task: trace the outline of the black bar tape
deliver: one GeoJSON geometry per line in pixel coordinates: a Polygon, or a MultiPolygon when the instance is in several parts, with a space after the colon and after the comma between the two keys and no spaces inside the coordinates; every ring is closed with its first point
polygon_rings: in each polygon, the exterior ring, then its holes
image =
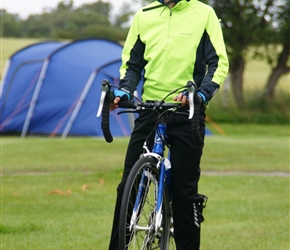
{"type": "Polygon", "coordinates": [[[195,93],[194,98],[195,105],[194,106],[194,115],[192,119],[192,124],[193,128],[192,129],[194,142],[199,145],[202,144],[202,137],[200,133],[199,121],[200,109],[200,103],[197,95],[199,94],[195,93]]]}
{"type": "Polygon", "coordinates": [[[110,109],[109,111],[110,104],[112,100],[112,93],[108,91],[105,97],[104,103],[102,111],[102,115],[101,128],[103,132],[104,137],[106,141],[106,142],[110,143],[114,140],[113,139],[110,129],[110,123],[109,119],[110,113],[110,109]]]}
{"type": "Polygon", "coordinates": [[[121,101],[118,103],[118,107],[123,108],[136,109],[136,106],[134,102],[132,101],[121,101]]]}

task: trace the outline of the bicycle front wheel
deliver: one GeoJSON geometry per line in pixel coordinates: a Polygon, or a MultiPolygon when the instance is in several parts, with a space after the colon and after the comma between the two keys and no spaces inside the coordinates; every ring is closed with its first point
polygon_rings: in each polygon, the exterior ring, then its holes
{"type": "Polygon", "coordinates": [[[166,187],[163,188],[162,214],[161,219],[161,226],[156,226],[156,208],[158,191],[159,173],[158,169],[156,168],[157,162],[154,158],[147,156],[138,160],[133,167],[128,177],[125,187],[121,207],[119,225],[119,243],[120,249],[134,249],[138,250],[147,249],[168,249],[170,233],[170,212],[166,187]]]}

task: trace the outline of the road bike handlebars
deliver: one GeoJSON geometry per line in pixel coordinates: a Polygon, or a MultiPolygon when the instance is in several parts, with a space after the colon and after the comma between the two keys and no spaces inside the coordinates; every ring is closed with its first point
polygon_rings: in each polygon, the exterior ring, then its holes
{"type": "MultiPolygon", "coordinates": [[[[189,80],[186,85],[180,88],[176,89],[172,91],[164,98],[160,101],[146,102],[141,101],[136,98],[139,101],[136,103],[133,101],[120,101],[117,107],[129,109],[124,111],[119,112],[118,114],[122,113],[135,112],[142,109],[158,110],[165,109],[173,109],[181,107],[181,103],[166,103],[165,100],[167,97],[181,90],[187,90],[188,94],[189,113],[188,120],[193,118],[193,134],[197,141],[197,142],[201,142],[201,137],[199,131],[199,118],[200,104],[199,99],[197,95],[197,87],[195,83],[189,80]]],[[[110,130],[110,121],[109,116],[110,108],[110,103],[113,101],[114,97],[113,93],[111,92],[111,88],[116,88],[121,89],[121,88],[111,85],[108,80],[103,80],[101,84],[102,90],[99,105],[98,111],[96,116],[98,117],[102,116],[101,126],[105,140],[109,143],[113,141],[113,137],[110,130]]]]}

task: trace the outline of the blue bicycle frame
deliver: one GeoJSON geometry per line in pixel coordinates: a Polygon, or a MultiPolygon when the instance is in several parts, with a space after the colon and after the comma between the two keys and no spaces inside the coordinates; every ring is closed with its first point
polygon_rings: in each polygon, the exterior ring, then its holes
{"type": "MultiPolygon", "coordinates": [[[[156,215],[155,228],[157,232],[160,227],[161,229],[162,217],[162,205],[164,192],[164,184],[167,178],[166,173],[165,161],[169,159],[164,158],[164,154],[167,137],[166,134],[167,126],[165,122],[162,122],[158,124],[155,134],[154,144],[152,152],[149,151],[145,143],[144,148],[147,152],[143,155],[150,155],[156,158],[158,161],[157,167],[161,168],[160,169],[159,173],[158,188],[157,196],[156,211],[156,215]]],[[[150,181],[150,175],[149,177],[145,170],[142,175],[138,189],[137,195],[133,210],[133,215],[131,219],[132,222],[135,221],[137,215],[141,204],[142,198],[144,194],[148,181],[150,181]]],[[[170,184],[168,181],[167,187],[170,192],[171,189],[170,184]]],[[[169,192],[169,197],[171,195],[169,192]]]]}

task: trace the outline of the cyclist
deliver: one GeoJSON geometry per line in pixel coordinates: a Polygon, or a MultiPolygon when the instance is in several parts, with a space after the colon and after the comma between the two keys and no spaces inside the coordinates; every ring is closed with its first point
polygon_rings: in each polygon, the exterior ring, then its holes
{"type": "MultiPolygon", "coordinates": [[[[122,55],[122,65],[120,69],[120,86],[133,94],[144,72],[144,82],[142,94],[143,101],[159,100],[172,90],[185,85],[189,79],[197,84],[201,107],[200,116],[200,132],[204,140],[205,128],[205,106],[217,91],[227,75],[228,69],[228,61],[220,23],[214,11],[211,7],[196,0],[158,0],[138,10],[133,19],[124,47],[122,55]]],[[[192,250],[199,249],[200,243],[200,229],[201,217],[195,218],[199,203],[196,198],[198,194],[198,184],[200,176],[200,163],[203,147],[203,143],[199,145],[194,143],[192,132],[192,122],[186,115],[171,114],[169,115],[167,132],[171,146],[172,180],[172,199],[175,242],[178,250],[192,250]]],[[[125,159],[123,177],[117,189],[117,197],[109,250],[118,250],[118,226],[120,207],[124,186],[130,170],[141,154],[144,141],[154,127],[156,119],[156,113],[149,111],[140,111],[131,136],[125,159]]],[[[127,100],[132,97],[125,91],[114,90],[115,98],[110,106],[111,110],[117,109],[119,100],[127,100]]],[[[184,105],[181,109],[188,112],[186,93],[182,92],[174,97],[167,98],[166,102],[180,102],[184,105]]]]}

